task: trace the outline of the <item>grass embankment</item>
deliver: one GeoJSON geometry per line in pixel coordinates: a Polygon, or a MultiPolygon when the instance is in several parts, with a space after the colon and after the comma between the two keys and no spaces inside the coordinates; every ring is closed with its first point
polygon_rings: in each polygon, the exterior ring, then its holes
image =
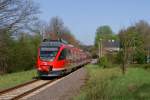
{"type": "Polygon", "coordinates": [[[33,79],[33,77],[36,77],[37,76],[36,71],[37,70],[30,70],[28,71],[20,72],[9,74],[4,75],[0,75],[0,90],[6,89],[20,84],[24,83],[33,79]]]}
{"type": "Polygon", "coordinates": [[[150,72],[149,70],[145,70],[141,68],[128,68],[127,73],[124,75],[122,75],[121,70],[118,68],[106,68],[104,69],[99,67],[95,65],[88,65],[87,67],[89,75],[89,79],[83,88],[78,96],[73,99],[78,100],[149,100],[150,98],[150,72]]]}

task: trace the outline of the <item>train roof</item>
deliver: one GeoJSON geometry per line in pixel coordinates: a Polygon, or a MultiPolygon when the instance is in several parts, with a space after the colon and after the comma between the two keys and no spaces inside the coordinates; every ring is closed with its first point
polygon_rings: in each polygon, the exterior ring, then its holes
{"type": "Polygon", "coordinates": [[[58,47],[63,46],[73,48],[73,50],[82,52],[84,51],[80,49],[73,46],[74,45],[69,44],[65,41],[61,39],[56,40],[52,40],[44,39],[42,43],[41,42],[40,47],[58,47]]]}
{"type": "Polygon", "coordinates": [[[64,45],[69,45],[67,42],[61,39],[56,40],[52,40],[44,39],[40,46],[42,47],[45,46],[53,46],[58,47],[64,45]]]}

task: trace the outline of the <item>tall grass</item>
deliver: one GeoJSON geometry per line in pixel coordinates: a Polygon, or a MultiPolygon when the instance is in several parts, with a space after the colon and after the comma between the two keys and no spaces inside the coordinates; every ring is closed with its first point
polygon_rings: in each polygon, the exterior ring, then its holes
{"type": "Polygon", "coordinates": [[[95,65],[88,65],[87,67],[89,75],[89,79],[78,96],[73,99],[78,100],[146,100],[150,99],[150,72],[141,68],[128,68],[127,73],[124,75],[121,74],[121,70],[118,68],[108,68],[102,69],[95,65]]]}
{"type": "Polygon", "coordinates": [[[36,71],[37,70],[31,70],[27,71],[19,72],[3,75],[0,75],[0,90],[1,90],[12,87],[25,82],[29,81],[33,79],[33,77],[37,76],[36,71]]]}

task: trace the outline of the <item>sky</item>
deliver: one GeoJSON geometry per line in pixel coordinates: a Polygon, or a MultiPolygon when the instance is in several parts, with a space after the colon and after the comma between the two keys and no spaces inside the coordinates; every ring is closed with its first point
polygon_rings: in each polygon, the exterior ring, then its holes
{"type": "Polygon", "coordinates": [[[140,20],[144,20],[150,23],[150,0],[35,0],[35,2],[39,4],[41,13],[39,15],[40,19],[44,21],[49,22],[52,17],[59,16],[63,21],[65,25],[66,26],[70,29],[73,35],[82,43],[88,45],[94,44],[95,33],[97,28],[100,26],[104,25],[108,25],[112,28],[113,32],[117,34],[120,29],[125,28],[131,25],[133,25],[140,20]]]}

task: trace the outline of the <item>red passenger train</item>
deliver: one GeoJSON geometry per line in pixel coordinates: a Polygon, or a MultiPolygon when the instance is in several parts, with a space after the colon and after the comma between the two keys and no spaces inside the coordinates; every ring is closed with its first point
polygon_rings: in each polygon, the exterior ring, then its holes
{"type": "Polygon", "coordinates": [[[77,69],[77,68],[82,66],[90,62],[89,56],[88,53],[87,53],[82,50],[71,45],[66,43],[65,41],[61,40],[44,40],[41,44],[38,50],[38,54],[37,65],[36,65],[38,73],[40,77],[55,76],[60,76],[70,72],[73,70],[77,69]]]}

